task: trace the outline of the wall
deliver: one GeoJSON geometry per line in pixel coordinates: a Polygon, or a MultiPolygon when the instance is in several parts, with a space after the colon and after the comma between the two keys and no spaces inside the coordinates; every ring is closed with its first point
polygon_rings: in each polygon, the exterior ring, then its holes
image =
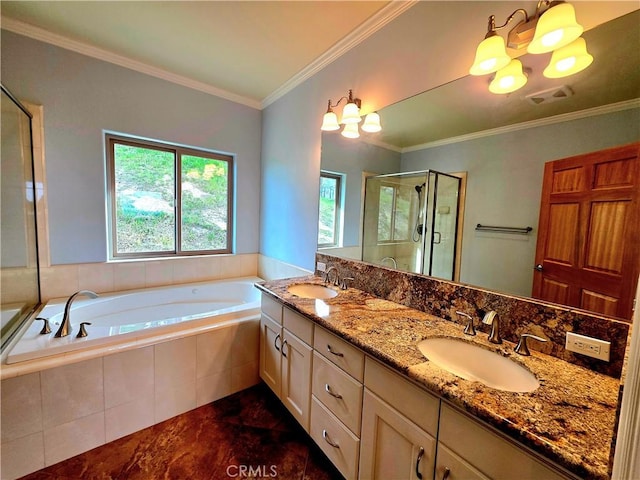
{"type": "Polygon", "coordinates": [[[231,153],[236,155],[236,253],[257,253],[259,244],[260,155],[261,111],[251,108],[18,35],[2,30],[2,82],[19,98],[44,106],[46,169],[51,264],[66,264],[104,262],[107,258],[105,204],[105,169],[103,129],[175,143],[231,153]]]}
{"type": "Polygon", "coordinates": [[[430,169],[446,172],[468,171],[462,252],[461,282],[530,297],[531,292],[543,171],[545,162],[625,144],[640,140],[640,109],[633,109],[556,124],[538,127],[402,154],[402,171],[430,169]],[[521,227],[531,226],[535,229],[528,235],[513,235],[496,233],[476,232],[474,227],[478,224],[521,227]]]}

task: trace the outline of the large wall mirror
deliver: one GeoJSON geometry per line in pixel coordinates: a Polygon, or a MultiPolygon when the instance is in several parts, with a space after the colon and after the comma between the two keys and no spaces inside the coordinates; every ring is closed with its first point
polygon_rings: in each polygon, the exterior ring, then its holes
{"type": "Polygon", "coordinates": [[[0,287],[1,309],[1,340],[3,348],[16,330],[40,302],[37,241],[36,235],[35,195],[31,121],[31,113],[2,86],[1,121],[1,179],[0,192],[1,196],[0,261],[1,280],[0,287]]]}
{"type": "MultiPolygon", "coordinates": [[[[362,134],[358,140],[344,138],[337,132],[322,132],[320,224],[319,250],[325,253],[359,260],[363,259],[363,227],[366,176],[421,171],[435,171],[450,174],[466,173],[464,210],[461,214],[457,254],[460,268],[454,281],[529,298],[532,293],[544,164],[556,160],[640,141],[640,29],[640,11],[636,10],[588,31],[583,34],[594,60],[589,68],[572,76],[559,79],[547,79],[541,74],[549,59],[548,55],[524,55],[519,59],[530,72],[525,87],[509,95],[494,95],[488,91],[488,78],[468,76],[379,110],[383,131],[376,134],[362,134]],[[515,232],[477,229],[477,225],[515,227],[515,232]]],[[[395,262],[381,254],[366,260],[393,268],[395,262]]],[[[450,215],[451,209],[441,208],[435,214],[450,215]]]]}

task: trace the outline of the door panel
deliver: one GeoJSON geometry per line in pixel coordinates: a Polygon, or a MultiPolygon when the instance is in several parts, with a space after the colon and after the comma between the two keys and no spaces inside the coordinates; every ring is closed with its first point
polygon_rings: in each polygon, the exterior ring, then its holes
{"type": "Polygon", "coordinates": [[[640,143],[629,145],[550,162],[545,165],[536,256],[536,264],[543,266],[534,273],[533,297],[630,320],[632,315],[633,295],[640,270],[640,166],[639,154],[640,143]]]}

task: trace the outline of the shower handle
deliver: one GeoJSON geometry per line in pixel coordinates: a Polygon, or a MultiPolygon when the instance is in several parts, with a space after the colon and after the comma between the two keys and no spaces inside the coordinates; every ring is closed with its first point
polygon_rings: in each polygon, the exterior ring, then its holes
{"type": "Polygon", "coordinates": [[[441,239],[442,237],[440,232],[434,231],[434,237],[433,244],[439,244],[441,243],[441,239]],[[435,239],[435,235],[437,235],[437,242],[435,239]]]}

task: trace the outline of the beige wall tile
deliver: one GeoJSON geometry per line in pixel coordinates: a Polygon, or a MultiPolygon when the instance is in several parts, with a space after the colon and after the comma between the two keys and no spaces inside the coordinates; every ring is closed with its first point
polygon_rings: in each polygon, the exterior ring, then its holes
{"type": "Polygon", "coordinates": [[[182,382],[177,384],[172,388],[160,389],[156,387],[155,396],[155,422],[158,423],[180,414],[196,408],[196,382],[195,378],[186,379],[182,382]]]}
{"type": "Polygon", "coordinates": [[[193,380],[195,386],[196,372],[196,337],[192,336],[155,345],[154,359],[155,385],[156,391],[162,391],[173,389],[189,380],[193,380]]]}
{"type": "Polygon", "coordinates": [[[116,406],[133,402],[141,397],[152,398],[154,390],[154,347],[150,346],[104,357],[104,386],[105,408],[109,409],[116,406]]]}
{"type": "Polygon", "coordinates": [[[231,366],[236,367],[255,362],[259,360],[259,337],[260,333],[259,320],[256,319],[243,322],[239,324],[237,330],[233,339],[232,338],[233,348],[231,354],[231,366]]]}
{"type": "Polygon", "coordinates": [[[233,326],[216,329],[215,331],[203,334],[197,336],[197,372],[196,377],[198,379],[216,374],[230,368],[231,364],[232,341],[237,327],[233,326]]]}
{"type": "Polygon", "coordinates": [[[91,264],[80,264],[78,267],[78,278],[79,288],[91,290],[98,293],[114,291],[114,273],[113,264],[107,263],[93,263],[91,264]]]}
{"type": "Polygon", "coordinates": [[[171,260],[158,260],[156,261],[150,261],[145,263],[145,283],[146,287],[169,285],[173,283],[173,264],[171,260]]]}
{"type": "Polygon", "coordinates": [[[1,469],[2,479],[15,479],[36,471],[45,467],[45,462],[43,432],[38,432],[17,439],[2,443],[0,447],[1,455],[1,469]]]}
{"type": "Polygon", "coordinates": [[[231,374],[232,388],[232,393],[234,393],[243,390],[259,383],[260,382],[259,373],[259,362],[252,362],[241,366],[232,368],[231,374]]]}
{"type": "Polygon", "coordinates": [[[26,436],[43,430],[42,406],[40,384],[40,372],[3,380],[1,386],[1,437],[3,442],[26,436]]]}
{"type": "Polygon", "coordinates": [[[202,406],[224,397],[232,393],[232,389],[231,368],[224,371],[197,379],[196,392],[196,402],[198,407],[202,406]]]}
{"type": "Polygon", "coordinates": [[[154,395],[152,391],[150,394],[137,397],[136,400],[109,408],[105,412],[105,428],[106,442],[110,442],[114,440],[151,426],[155,423],[154,395]]]}
{"type": "Polygon", "coordinates": [[[44,438],[45,462],[46,466],[52,465],[66,459],[92,449],[105,443],[105,420],[104,411],[99,412],[49,429],[44,430],[44,438]]]}
{"type": "Polygon", "coordinates": [[[146,288],[146,262],[122,262],[122,263],[113,263],[114,275],[114,290],[119,291],[146,288]]]}
{"type": "Polygon", "coordinates": [[[66,297],[79,290],[78,269],[78,265],[62,265],[58,266],[54,266],[41,269],[41,293],[43,301],[59,297],[66,297]]]}
{"type": "Polygon", "coordinates": [[[103,375],[103,358],[98,358],[47,370],[41,372],[41,379],[43,414],[43,423],[45,430],[104,410],[103,375]]]}

